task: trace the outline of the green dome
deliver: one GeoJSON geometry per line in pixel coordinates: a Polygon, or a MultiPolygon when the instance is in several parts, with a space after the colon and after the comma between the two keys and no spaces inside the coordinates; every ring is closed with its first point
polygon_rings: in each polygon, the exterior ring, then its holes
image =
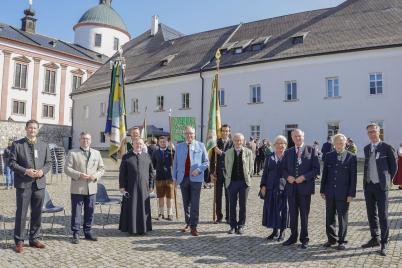
{"type": "Polygon", "coordinates": [[[114,27],[122,30],[126,32],[128,32],[127,27],[120,15],[109,5],[105,3],[101,3],[101,4],[91,8],[83,14],[78,23],[78,24],[83,23],[91,22],[96,23],[98,23],[114,27]]]}

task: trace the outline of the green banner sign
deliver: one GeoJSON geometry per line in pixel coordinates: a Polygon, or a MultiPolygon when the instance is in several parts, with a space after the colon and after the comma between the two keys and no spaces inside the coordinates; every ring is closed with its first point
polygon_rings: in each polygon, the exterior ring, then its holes
{"type": "Polygon", "coordinates": [[[172,137],[172,141],[175,142],[182,142],[185,140],[184,133],[184,128],[187,126],[192,126],[195,130],[196,128],[196,121],[194,117],[172,117],[171,119],[172,137]]]}

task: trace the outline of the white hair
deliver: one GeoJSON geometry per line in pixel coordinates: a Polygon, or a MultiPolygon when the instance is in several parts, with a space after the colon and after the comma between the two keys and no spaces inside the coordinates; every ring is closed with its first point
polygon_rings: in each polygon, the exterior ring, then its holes
{"type": "Polygon", "coordinates": [[[276,136],[273,143],[275,144],[279,141],[283,141],[284,143],[288,144],[287,138],[286,137],[282,135],[277,135],[279,136],[276,136]]]}
{"type": "Polygon", "coordinates": [[[342,140],[345,144],[347,140],[347,137],[343,134],[339,133],[337,134],[332,137],[333,142],[335,143],[336,140],[342,140]]]}
{"type": "Polygon", "coordinates": [[[301,133],[304,137],[304,131],[300,130],[302,129],[296,128],[294,129],[293,129],[291,133],[292,133],[292,135],[297,132],[301,133]]]}
{"type": "Polygon", "coordinates": [[[240,137],[240,139],[244,141],[245,138],[243,134],[241,133],[235,133],[233,137],[233,139],[236,137],[240,137]]]}
{"type": "Polygon", "coordinates": [[[184,128],[184,132],[187,130],[191,130],[192,133],[195,133],[195,131],[194,127],[193,127],[189,125],[188,125],[184,128]]]}

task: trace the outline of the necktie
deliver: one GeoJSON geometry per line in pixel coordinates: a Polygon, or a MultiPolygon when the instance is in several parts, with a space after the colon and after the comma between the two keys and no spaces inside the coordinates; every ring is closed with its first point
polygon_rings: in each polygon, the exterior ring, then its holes
{"type": "Polygon", "coordinates": [[[299,147],[297,147],[297,158],[300,159],[301,157],[301,148],[299,147]]]}

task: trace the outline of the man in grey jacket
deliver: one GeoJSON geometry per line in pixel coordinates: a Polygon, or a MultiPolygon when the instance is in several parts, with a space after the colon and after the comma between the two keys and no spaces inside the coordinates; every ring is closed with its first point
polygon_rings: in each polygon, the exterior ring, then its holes
{"type": "Polygon", "coordinates": [[[80,135],[80,148],[70,150],[66,161],[65,172],[71,179],[71,205],[72,209],[71,224],[71,229],[73,233],[72,244],[79,244],[79,237],[82,207],[84,205],[84,222],[83,226],[85,239],[93,241],[97,241],[97,237],[91,231],[97,191],[97,182],[104,173],[104,164],[100,152],[91,148],[91,135],[83,131],[80,135]]]}

